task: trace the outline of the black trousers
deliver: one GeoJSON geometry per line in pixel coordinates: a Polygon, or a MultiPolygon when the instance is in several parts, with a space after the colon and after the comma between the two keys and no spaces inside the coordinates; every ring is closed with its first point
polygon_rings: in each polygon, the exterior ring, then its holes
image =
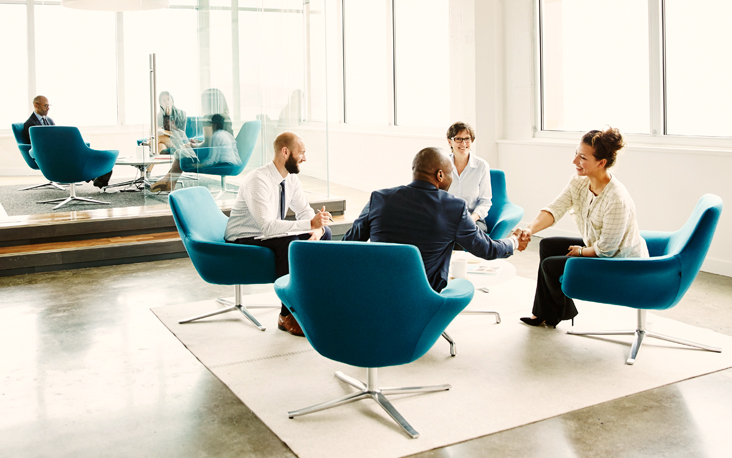
{"type": "Polygon", "coordinates": [[[540,245],[540,260],[535,297],[532,312],[536,317],[544,319],[548,324],[555,324],[563,320],[568,320],[574,318],[578,312],[572,299],[562,293],[560,278],[564,272],[565,265],[568,259],[569,246],[573,245],[584,246],[583,238],[565,237],[549,237],[541,240],[540,245]]]}
{"type": "MultiPolygon", "coordinates": [[[[279,278],[285,275],[289,274],[289,266],[288,253],[289,245],[292,241],[299,240],[308,240],[311,234],[307,233],[298,236],[294,236],[275,238],[264,240],[257,240],[253,237],[243,238],[238,239],[232,243],[260,246],[271,249],[275,255],[275,259],[276,277],[279,278]]],[[[324,226],[324,232],[323,237],[319,240],[332,240],[332,231],[326,226],[324,226]]],[[[290,311],[282,303],[281,314],[284,316],[290,315],[290,311]]]]}

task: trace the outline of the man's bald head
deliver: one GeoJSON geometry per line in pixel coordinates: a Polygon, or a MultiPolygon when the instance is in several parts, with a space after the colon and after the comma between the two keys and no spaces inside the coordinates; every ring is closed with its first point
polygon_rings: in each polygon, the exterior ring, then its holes
{"type": "Polygon", "coordinates": [[[45,96],[39,95],[33,99],[34,110],[37,114],[41,116],[45,116],[48,114],[50,107],[48,100],[45,96]]]}
{"type": "Polygon", "coordinates": [[[287,147],[291,151],[295,149],[300,138],[300,137],[292,132],[284,132],[277,136],[274,142],[274,152],[280,152],[283,147],[287,147]]]}
{"type": "Polygon", "coordinates": [[[438,188],[444,190],[448,190],[452,182],[452,164],[448,156],[442,152],[439,148],[431,147],[422,149],[415,157],[412,164],[413,180],[420,180],[430,182],[438,188]]]}

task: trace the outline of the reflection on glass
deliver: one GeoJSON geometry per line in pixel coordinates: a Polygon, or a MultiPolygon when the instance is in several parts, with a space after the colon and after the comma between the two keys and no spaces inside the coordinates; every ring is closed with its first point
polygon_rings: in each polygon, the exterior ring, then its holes
{"type": "Polygon", "coordinates": [[[650,133],[648,42],[648,7],[646,2],[627,0],[608,2],[597,0],[558,0],[542,2],[542,68],[543,130],[588,131],[596,126],[609,124],[625,132],[650,133]]]}
{"type": "Polygon", "coordinates": [[[726,0],[700,0],[693,2],[674,0],[666,0],[665,5],[666,28],[667,134],[714,136],[732,136],[732,86],[730,82],[732,67],[728,54],[719,51],[727,48],[732,41],[732,28],[729,21],[732,16],[732,3],[726,0]]]}
{"type": "Polygon", "coordinates": [[[396,111],[396,125],[433,127],[449,124],[450,96],[449,74],[450,65],[463,65],[463,62],[451,62],[449,54],[449,0],[395,0],[395,11],[396,37],[395,41],[396,111]]]}
{"type": "MultiPolygon", "coordinates": [[[[194,172],[207,173],[206,167],[220,165],[241,165],[241,160],[238,155],[227,101],[222,91],[216,88],[209,88],[201,94],[201,106],[203,115],[201,120],[203,137],[202,142],[194,138],[189,139],[183,130],[177,127],[173,112],[173,103],[169,93],[165,92],[160,94],[161,110],[163,114],[163,129],[160,133],[162,145],[169,146],[168,151],[175,156],[170,169],[167,174],[151,186],[151,191],[156,192],[174,190],[179,179],[183,172],[194,172]]],[[[185,118],[185,114],[176,109],[179,113],[179,119],[185,118]]]]}

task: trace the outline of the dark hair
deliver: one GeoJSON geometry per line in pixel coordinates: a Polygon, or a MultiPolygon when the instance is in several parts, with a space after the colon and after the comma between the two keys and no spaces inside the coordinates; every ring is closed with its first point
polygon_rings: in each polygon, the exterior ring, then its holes
{"type": "Polygon", "coordinates": [[[599,161],[603,159],[607,160],[605,168],[609,168],[613,166],[616,160],[618,151],[624,147],[625,143],[618,129],[609,126],[604,130],[592,130],[586,133],[582,138],[582,142],[590,146],[594,149],[594,158],[599,161]]]}
{"type": "Polygon", "coordinates": [[[214,114],[211,118],[211,124],[213,131],[222,130],[224,129],[224,125],[225,121],[224,117],[220,114],[214,114]]]}
{"type": "Polygon", "coordinates": [[[455,122],[448,128],[447,133],[447,139],[450,140],[460,133],[462,130],[467,130],[471,138],[471,142],[475,140],[475,133],[473,129],[469,124],[462,122],[455,122]]]}

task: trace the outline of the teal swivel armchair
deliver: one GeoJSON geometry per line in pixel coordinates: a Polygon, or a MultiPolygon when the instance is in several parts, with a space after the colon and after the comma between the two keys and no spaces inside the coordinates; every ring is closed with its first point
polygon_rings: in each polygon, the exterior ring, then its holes
{"type": "MultiPolygon", "coordinates": [[[[31,144],[24,143],[25,140],[22,137],[23,127],[23,123],[12,123],[11,128],[19,149],[23,158],[29,167],[34,170],[40,170],[35,160],[30,152],[32,148],[31,144]]],[[[48,182],[23,188],[19,191],[49,187],[52,187],[59,190],[65,190],[67,189],[55,182],[48,181],[48,182]]]]}
{"type": "Polygon", "coordinates": [[[428,283],[419,250],[412,245],[354,242],[318,242],[294,241],[289,248],[290,274],[275,281],[275,291],[297,320],[314,349],[324,357],[353,366],[366,368],[367,383],[363,383],[338,371],[335,376],[358,390],[340,398],[288,413],[290,419],[369,397],[385,410],[411,438],[420,436],[386,398],[385,394],[401,394],[449,390],[450,385],[380,389],[377,382],[378,368],[406,364],[417,360],[429,350],[458,313],[471,302],[474,290],[470,282],[462,279],[452,280],[441,293],[435,292],[428,283]],[[323,291],[336,293],[325,299],[323,291]],[[313,268],[312,259],[318,259],[317,268],[313,268]]]}
{"type": "Polygon", "coordinates": [[[89,147],[84,141],[78,128],[65,126],[32,126],[29,131],[34,158],[44,176],[50,181],[70,185],[70,197],[62,198],[36,202],[40,203],[60,203],[52,209],[56,210],[74,201],[86,203],[110,204],[106,202],[77,196],[75,187],[78,182],[89,181],[108,173],[113,169],[119,153],[115,150],[96,150],[89,147]]]}
{"type": "Polygon", "coordinates": [[[650,258],[569,258],[561,279],[563,292],[570,298],[600,303],[629,307],[637,310],[637,325],[635,330],[621,331],[569,331],[568,334],[605,336],[612,335],[633,335],[634,339],[626,363],[630,365],[634,363],[644,337],[651,337],[708,351],[721,352],[721,349],[660,334],[646,329],[646,310],[663,310],[676,306],[681,300],[697,276],[711,244],[723,207],[722,198],[708,193],[699,200],[693,212],[683,227],[675,232],[658,232],[642,231],[641,235],[647,241],[650,258]]]}

